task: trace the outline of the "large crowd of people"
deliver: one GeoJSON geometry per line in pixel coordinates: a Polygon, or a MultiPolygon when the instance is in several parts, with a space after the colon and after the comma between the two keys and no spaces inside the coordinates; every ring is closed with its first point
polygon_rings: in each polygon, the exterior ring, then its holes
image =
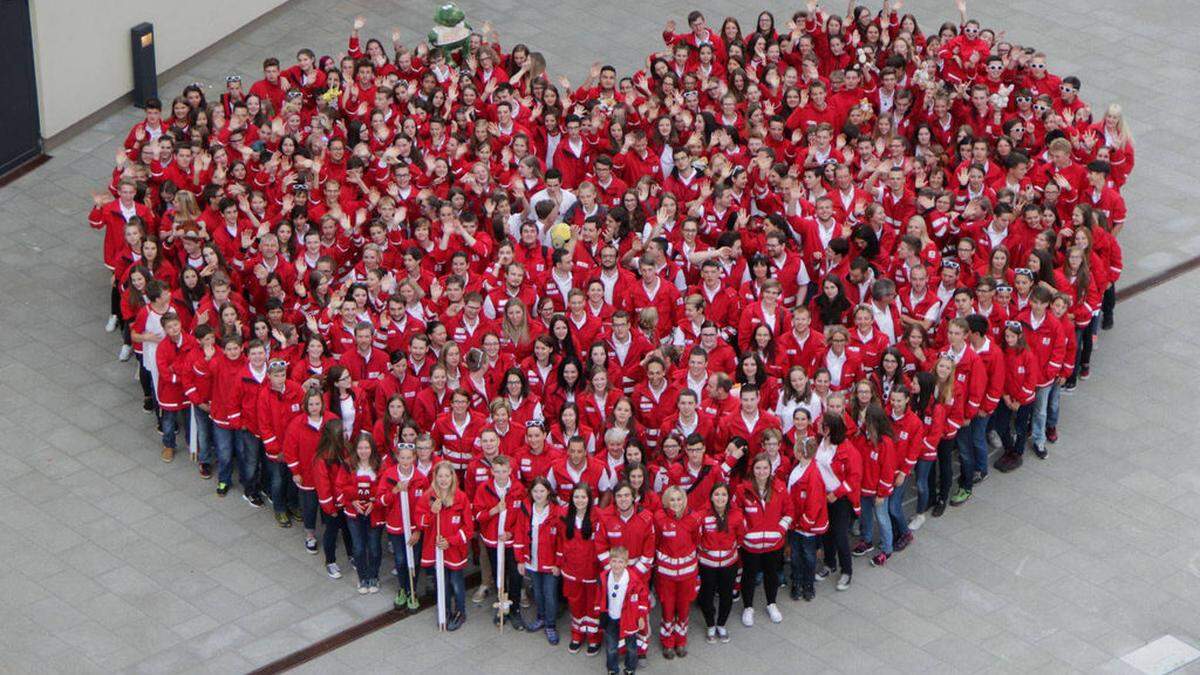
{"type": "Polygon", "coordinates": [[[810,3],[784,21],[762,11],[746,29],[733,17],[713,24],[699,11],[665,25],[661,46],[635,74],[596,64],[581,83],[547,75],[545,59],[525,45],[503,46],[490,24],[455,49],[363,39],[355,19],[346,53],[335,59],[300,48],[290,66],[268,57],[252,85],[232,75],[214,101],[200,84],[165,104],[152,99],[119,150],[108,191],[95,195],[89,224],[103,233],[103,260],[112,273],[110,331],[122,333],[121,361],[135,357],[147,412],[156,417],[165,463],[183,444],[221,498],[236,486],[255,509],[269,501],[279,527],[301,526],[303,544],[337,580],[340,537],[364,594],[395,576],[397,606],[415,606],[419,585],[438,579],[439,621],[453,631],[467,618],[464,569],[475,559],[483,572],[475,603],[496,593],[494,620],[558,643],[560,605],[569,613],[569,650],[597,654],[606,635],[607,670],[633,672],[648,649],[653,607],[663,659],[686,657],[691,605],[699,604],[707,642],[729,641],[728,618],[738,600],[742,626],[784,619],[778,592],[809,601],[826,578],[838,592],[850,589],[857,556],[879,567],[914,544],[914,533],[951,506],[964,506],[989,474],[1021,468],[1027,449],[1044,461],[1057,437],[1060,397],[1087,379],[1100,331],[1111,327],[1125,213],[1120,191],[1134,166],[1133,141],[1118,104],[1096,111],[1082,100],[1080,78],[1052,72],[1045,53],[1010,42],[966,15],[930,30],[894,0],[880,11],[852,4],[844,17],[810,3]]]}

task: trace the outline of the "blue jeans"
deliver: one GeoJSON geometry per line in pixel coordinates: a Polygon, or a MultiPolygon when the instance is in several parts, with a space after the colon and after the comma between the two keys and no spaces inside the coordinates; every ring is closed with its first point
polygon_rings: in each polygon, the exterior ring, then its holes
{"type": "Polygon", "coordinates": [[[624,669],[626,673],[632,673],[636,671],[638,662],[638,650],[636,633],[620,639],[620,621],[612,619],[608,615],[605,604],[602,604],[600,619],[603,628],[607,670],[611,673],[620,672],[619,650],[623,642],[625,648],[624,669]]]}
{"type": "Polygon", "coordinates": [[[879,530],[880,549],[885,553],[891,554],[893,546],[893,536],[891,522],[888,512],[888,499],[870,496],[863,496],[861,502],[861,528],[862,540],[870,544],[874,543],[876,525],[879,530]]]}
{"type": "Polygon", "coordinates": [[[791,582],[793,588],[797,588],[810,593],[814,591],[816,562],[816,553],[819,541],[818,537],[806,535],[792,529],[788,534],[788,538],[791,551],[791,582]]]}
{"type": "Polygon", "coordinates": [[[890,519],[890,523],[895,538],[899,538],[909,534],[909,528],[907,519],[904,512],[903,501],[908,485],[913,479],[911,473],[903,485],[897,486],[887,501],[887,508],[890,519]]]}
{"type": "Polygon", "coordinates": [[[267,460],[265,464],[268,486],[274,512],[278,514],[283,513],[290,507],[297,507],[299,503],[298,490],[292,477],[291,472],[286,463],[267,460]]]}
{"type": "Polygon", "coordinates": [[[916,480],[918,497],[917,512],[922,513],[929,508],[930,502],[930,486],[929,479],[934,466],[937,460],[923,460],[918,460],[914,473],[916,480]]]}
{"type": "Polygon", "coordinates": [[[381,561],[381,539],[383,527],[371,525],[369,516],[358,516],[345,519],[349,530],[353,546],[355,566],[360,584],[367,582],[378,582],[378,577],[381,561]]]}
{"type": "Polygon", "coordinates": [[[242,469],[242,434],[237,430],[227,428],[214,424],[212,428],[217,457],[217,475],[219,483],[232,484],[233,464],[235,456],[238,460],[239,468],[244,488],[247,484],[246,475],[242,469]]]}
{"type": "Polygon", "coordinates": [[[1057,383],[1050,388],[1046,414],[1046,428],[1056,428],[1058,424],[1062,389],[1057,383]]]}
{"type": "Polygon", "coordinates": [[[1046,432],[1048,412],[1048,407],[1051,391],[1058,387],[1055,383],[1038,388],[1033,405],[1031,439],[1034,446],[1040,448],[1046,445],[1046,432]]]}
{"type": "MultiPolygon", "coordinates": [[[[446,567],[445,572],[445,578],[447,587],[445,591],[447,607],[447,619],[453,616],[456,611],[461,613],[464,620],[466,619],[466,598],[464,570],[453,570],[446,567]]],[[[434,579],[436,584],[436,565],[431,565],[426,568],[430,577],[434,579]]]]}
{"type": "Polygon", "coordinates": [[[408,593],[415,592],[415,586],[420,568],[418,559],[420,554],[420,536],[414,536],[413,553],[414,560],[407,561],[407,553],[403,534],[389,534],[388,535],[393,551],[394,565],[398,575],[400,589],[408,593]],[[410,564],[413,574],[413,586],[410,587],[408,575],[410,564]]]}
{"type": "Polygon", "coordinates": [[[178,415],[186,414],[186,410],[182,411],[174,411],[160,410],[160,415],[159,419],[161,431],[161,439],[163,447],[172,449],[176,449],[176,437],[179,426],[178,421],[178,415]]]}
{"type": "MultiPolygon", "coordinates": [[[[196,450],[198,463],[212,465],[215,459],[215,455],[213,439],[213,425],[209,414],[198,406],[193,406],[194,418],[197,431],[197,446],[196,450]]],[[[189,415],[189,425],[193,418],[189,415]]]]}
{"type": "Polygon", "coordinates": [[[325,561],[327,565],[336,562],[336,552],[338,532],[342,534],[346,551],[348,556],[353,555],[353,543],[346,524],[347,519],[341,511],[332,516],[321,510],[321,517],[324,527],[321,545],[325,555],[325,561]]]}
{"type": "Polygon", "coordinates": [[[960,457],[960,473],[959,484],[964,489],[969,491],[973,488],[974,472],[978,471],[985,476],[988,471],[988,455],[987,432],[990,415],[979,414],[961,428],[956,438],[960,457]]]}
{"type": "Polygon", "coordinates": [[[243,430],[239,432],[242,437],[242,451],[239,461],[239,472],[241,476],[244,491],[248,494],[255,494],[260,491],[259,474],[259,466],[265,457],[262,441],[253,433],[247,430],[243,430]]]}
{"type": "Polygon", "coordinates": [[[547,572],[537,572],[529,571],[530,582],[533,592],[537,619],[544,622],[549,627],[553,627],[557,619],[558,589],[559,577],[547,572]]]}

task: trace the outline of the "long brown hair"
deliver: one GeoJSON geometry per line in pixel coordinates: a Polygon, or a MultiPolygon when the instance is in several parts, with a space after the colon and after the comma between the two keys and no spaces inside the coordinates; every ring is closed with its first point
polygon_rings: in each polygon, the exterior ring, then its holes
{"type": "Polygon", "coordinates": [[[316,460],[324,462],[328,465],[339,463],[344,464],[347,457],[347,450],[343,430],[343,425],[341,419],[329,419],[322,428],[315,454],[316,460]]]}

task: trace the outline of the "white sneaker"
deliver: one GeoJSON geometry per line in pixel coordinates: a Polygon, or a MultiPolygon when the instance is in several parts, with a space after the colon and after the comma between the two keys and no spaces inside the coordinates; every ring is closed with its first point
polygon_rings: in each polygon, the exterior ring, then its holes
{"type": "Polygon", "coordinates": [[[715,643],[717,634],[717,627],[709,627],[706,631],[706,641],[709,643],[715,643]]]}
{"type": "Polygon", "coordinates": [[[926,520],[926,516],[922,513],[915,516],[913,518],[909,523],[909,529],[913,531],[919,530],[923,525],[926,520]]]}
{"type": "Polygon", "coordinates": [[[783,618],[777,604],[772,603],[767,605],[766,609],[770,619],[774,623],[781,623],[783,618]]]}
{"type": "Polygon", "coordinates": [[[718,637],[722,643],[728,643],[730,640],[730,636],[727,630],[724,626],[719,626],[716,628],[718,637]]]}
{"type": "Polygon", "coordinates": [[[472,602],[475,604],[482,604],[487,595],[490,590],[489,586],[481,584],[472,596],[472,602]]]}
{"type": "Polygon", "coordinates": [[[130,358],[132,354],[132,347],[129,345],[122,345],[119,351],[118,359],[122,362],[127,362],[130,358]]]}
{"type": "Polygon", "coordinates": [[[842,574],[836,586],[836,591],[845,591],[849,589],[851,584],[852,579],[851,575],[847,574],[842,574]]]}
{"type": "Polygon", "coordinates": [[[359,594],[366,594],[370,591],[368,585],[364,582],[360,582],[357,590],[359,594]]]}
{"type": "Polygon", "coordinates": [[[752,627],[754,624],[754,608],[747,608],[743,610],[742,618],[742,622],[744,626],[748,627],[752,627]]]}
{"type": "Polygon", "coordinates": [[[117,327],[118,321],[118,317],[114,314],[109,317],[107,322],[105,326],[105,332],[111,333],[115,331],[117,327]]]}
{"type": "Polygon", "coordinates": [[[342,573],[338,564],[335,562],[327,565],[326,567],[328,576],[332,579],[339,579],[342,577],[342,573]]]}

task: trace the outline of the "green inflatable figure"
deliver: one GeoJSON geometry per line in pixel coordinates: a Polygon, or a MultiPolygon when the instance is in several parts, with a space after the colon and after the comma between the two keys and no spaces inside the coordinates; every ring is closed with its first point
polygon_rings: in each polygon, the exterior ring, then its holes
{"type": "Polygon", "coordinates": [[[447,3],[439,7],[434,17],[435,25],[428,35],[428,40],[432,48],[440,50],[449,62],[465,57],[470,44],[471,28],[465,21],[465,13],[453,3],[447,3]]]}

